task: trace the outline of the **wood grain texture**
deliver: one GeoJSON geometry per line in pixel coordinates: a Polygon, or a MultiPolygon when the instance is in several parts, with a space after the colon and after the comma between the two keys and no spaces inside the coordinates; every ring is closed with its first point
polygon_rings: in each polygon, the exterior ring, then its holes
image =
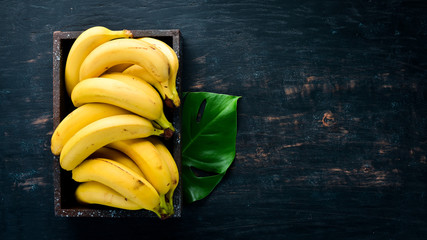
{"type": "Polygon", "coordinates": [[[427,3],[415,0],[365,1],[338,0],[268,1],[80,1],[18,1],[4,0],[0,12],[0,37],[0,153],[0,239],[62,239],[138,237],[169,239],[424,239],[427,232],[426,192],[427,188],[427,101],[427,3]],[[209,197],[199,202],[183,206],[182,218],[164,222],[133,218],[123,219],[56,218],[53,211],[53,183],[50,147],[52,123],[52,32],[57,31],[80,31],[94,25],[101,25],[114,29],[180,29],[183,39],[183,67],[182,91],[208,91],[242,96],[238,103],[238,127],[236,159],[223,180],[209,197]]]}

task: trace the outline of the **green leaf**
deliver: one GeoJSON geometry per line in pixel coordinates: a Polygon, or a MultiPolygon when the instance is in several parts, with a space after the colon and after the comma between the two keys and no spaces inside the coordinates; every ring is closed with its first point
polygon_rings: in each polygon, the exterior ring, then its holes
{"type": "Polygon", "coordinates": [[[210,176],[198,177],[193,172],[190,167],[183,166],[182,171],[182,176],[184,184],[183,185],[183,194],[186,202],[192,202],[203,199],[211,193],[215,187],[221,180],[225,174],[225,172],[220,174],[210,176]]]}
{"type": "Polygon", "coordinates": [[[204,92],[189,92],[184,97],[182,113],[182,141],[183,189],[184,197],[187,202],[193,202],[204,198],[209,195],[222,178],[234,159],[236,150],[235,145],[237,130],[237,100],[241,97],[222,94],[204,92]],[[192,170],[192,168],[198,169],[204,172],[210,173],[210,176],[196,176],[192,170]]]}

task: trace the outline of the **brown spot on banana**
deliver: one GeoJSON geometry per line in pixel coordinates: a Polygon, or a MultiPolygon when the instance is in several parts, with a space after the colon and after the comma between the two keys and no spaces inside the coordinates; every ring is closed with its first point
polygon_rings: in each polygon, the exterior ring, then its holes
{"type": "Polygon", "coordinates": [[[136,190],[144,186],[145,184],[140,180],[138,180],[135,185],[134,188],[136,190]]]}

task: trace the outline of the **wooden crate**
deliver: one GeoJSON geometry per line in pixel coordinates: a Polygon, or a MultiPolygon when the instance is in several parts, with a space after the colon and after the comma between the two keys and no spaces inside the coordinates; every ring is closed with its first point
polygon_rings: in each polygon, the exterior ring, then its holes
{"type": "MultiPolygon", "coordinates": [[[[146,210],[131,211],[95,205],[88,206],[79,204],[74,197],[74,193],[78,184],[71,177],[71,172],[63,170],[60,166],[59,161],[59,156],[53,156],[53,163],[54,191],[54,211],[56,216],[69,217],[111,217],[115,218],[122,217],[158,217],[153,213],[146,210]]],[[[56,30],[53,34],[53,128],[55,129],[63,118],[67,116],[74,108],[70,98],[65,90],[64,75],[65,65],[69,50],[77,37],[83,32],[81,31],[71,31],[65,32],[56,30]]],[[[179,60],[180,66],[177,76],[177,90],[181,94],[182,51],[182,38],[179,30],[130,30],[135,38],[142,37],[151,37],[159,39],[171,46],[177,54],[179,60]]],[[[178,166],[179,171],[181,175],[181,107],[172,110],[165,107],[165,115],[173,124],[176,129],[176,131],[171,139],[165,141],[166,146],[169,148],[178,166]]],[[[183,206],[181,180],[174,193],[174,204],[175,212],[173,218],[181,217],[182,207],[183,206]]]]}

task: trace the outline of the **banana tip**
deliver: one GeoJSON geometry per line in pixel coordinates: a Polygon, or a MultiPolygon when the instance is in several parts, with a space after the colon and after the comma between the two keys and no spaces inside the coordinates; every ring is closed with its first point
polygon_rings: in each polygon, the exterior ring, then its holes
{"type": "Polygon", "coordinates": [[[173,136],[174,132],[172,129],[168,128],[166,130],[165,128],[163,135],[165,139],[169,139],[173,136]]]}
{"type": "Polygon", "coordinates": [[[166,97],[165,101],[164,99],[165,105],[169,108],[174,108],[175,107],[174,102],[170,99],[166,97]]]}
{"type": "Polygon", "coordinates": [[[175,107],[179,107],[181,103],[180,99],[179,98],[175,98],[173,102],[173,103],[175,107]]]}
{"type": "Polygon", "coordinates": [[[129,30],[128,29],[124,29],[123,31],[125,35],[127,35],[128,38],[132,38],[133,37],[133,33],[129,30]]]}
{"type": "Polygon", "coordinates": [[[166,106],[170,108],[178,108],[180,106],[181,102],[179,97],[175,96],[172,98],[168,98],[166,95],[164,101],[166,106]]]}
{"type": "Polygon", "coordinates": [[[160,216],[161,220],[165,220],[171,217],[169,216],[171,215],[165,214],[161,214],[161,218],[160,216]]]}

